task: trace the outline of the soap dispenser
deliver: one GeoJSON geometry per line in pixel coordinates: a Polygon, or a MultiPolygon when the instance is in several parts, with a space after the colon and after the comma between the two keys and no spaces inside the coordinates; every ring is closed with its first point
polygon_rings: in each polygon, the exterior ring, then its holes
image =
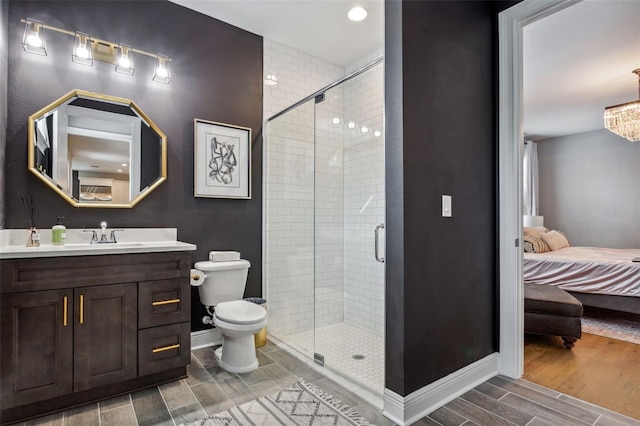
{"type": "Polygon", "coordinates": [[[62,224],[62,220],[65,217],[58,217],[58,223],[52,227],[52,245],[64,245],[66,238],[66,227],[62,224]]]}

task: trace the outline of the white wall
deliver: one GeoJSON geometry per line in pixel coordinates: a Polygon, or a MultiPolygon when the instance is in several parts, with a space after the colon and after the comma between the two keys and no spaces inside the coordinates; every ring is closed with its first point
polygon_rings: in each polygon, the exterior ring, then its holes
{"type": "Polygon", "coordinates": [[[620,248],[640,248],[640,143],[632,143],[606,130],[600,130],[580,134],[538,141],[538,150],[540,193],[539,206],[546,227],[563,231],[567,234],[572,245],[620,248]]]}

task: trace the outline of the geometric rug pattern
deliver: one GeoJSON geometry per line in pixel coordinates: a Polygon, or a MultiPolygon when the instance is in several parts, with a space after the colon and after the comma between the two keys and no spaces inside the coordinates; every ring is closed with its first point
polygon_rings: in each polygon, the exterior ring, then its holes
{"type": "Polygon", "coordinates": [[[640,344],[640,315],[589,307],[585,307],[585,311],[582,320],[582,331],[588,333],[602,336],[633,343],[640,344]]]}
{"type": "Polygon", "coordinates": [[[358,426],[371,425],[359,413],[347,406],[341,405],[339,401],[315,387],[300,380],[291,386],[268,396],[259,398],[219,413],[206,417],[195,422],[189,423],[189,426],[272,426],[276,425],[297,426],[305,425],[310,426],[323,426],[327,425],[344,426],[358,426]]]}

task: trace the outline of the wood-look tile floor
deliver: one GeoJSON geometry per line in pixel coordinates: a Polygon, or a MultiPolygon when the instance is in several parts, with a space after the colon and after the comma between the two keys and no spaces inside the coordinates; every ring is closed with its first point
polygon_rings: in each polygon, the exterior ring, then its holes
{"type": "MultiPolygon", "coordinates": [[[[380,410],[318,372],[309,365],[271,343],[257,350],[260,368],[248,374],[232,374],[225,372],[217,365],[212,348],[194,349],[188,378],[102,402],[32,420],[20,425],[78,426],[177,425],[198,419],[273,392],[288,386],[301,378],[327,392],[358,411],[374,425],[389,426],[394,424],[384,417],[380,410]]],[[[640,422],[520,379],[513,380],[498,376],[491,379],[457,398],[414,424],[419,425],[489,425],[524,425],[531,426],[554,425],[635,425],[640,426],[640,422]]]]}

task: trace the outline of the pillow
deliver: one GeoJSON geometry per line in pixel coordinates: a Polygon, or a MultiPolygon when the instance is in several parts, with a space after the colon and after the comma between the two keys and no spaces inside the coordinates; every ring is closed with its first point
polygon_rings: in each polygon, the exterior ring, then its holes
{"type": "Polygon", "coordinates": [[[553,230],[546,233],[543,233],[541,237],[543,242],[547,244],[552,251],[558,250],[562,248],[569,247],[570,245],[566,237],[558,231],[553,230]]]}
{"type": "Polygon", "coordinates": [[[528,243],[531,244],[532,252],[536,253],[540,253],[549,252],[550,250],[549,246],[541,239],[535,237],[531,235],[524,235],[523,240],[523,245],[526,250],[528,243]]]}
{"type": "Polygon", "coordinates": [[[525,253],[533,253],[534,251],[533,244],[529,241],[523,240],[523,248],[525,253]]]}
{"type": "Polygon", "coordinates": [[[539,239],[541,238],[541,234],[544,233],[548,232],[548,229],[542,226],[538,226],[540,227],[524,227],[523,230],[524,235],[529,235],[539,239]]]}

